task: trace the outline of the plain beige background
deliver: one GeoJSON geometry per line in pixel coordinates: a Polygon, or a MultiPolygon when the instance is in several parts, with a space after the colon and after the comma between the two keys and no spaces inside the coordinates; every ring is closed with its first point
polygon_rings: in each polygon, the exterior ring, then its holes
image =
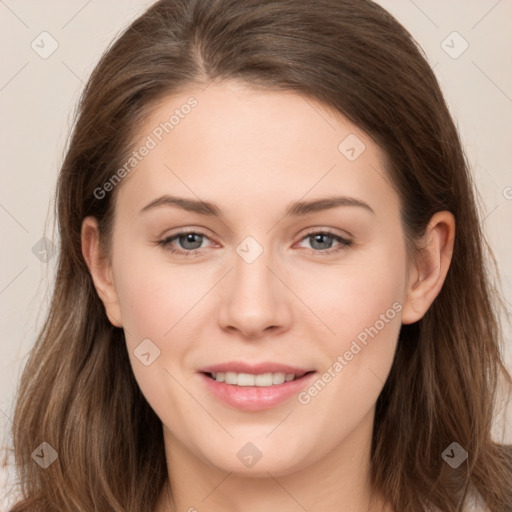
{"type": "MultiPolygon", "coordinates": [[[[56,258],[51,256],[46,263],[36,256],[38,244],[45,234],[54,244],[59,244],[51,230],[54,188],[78,96],[100,55],[117,33],[154,1],[148,0],[55,0],[42,2],[35,0],[0,0],[0,46],[2,54],[0,74],[1,148],[0,223],[2,237],[0,275],[1,340],[0,379],[0,430],[4,446],[8,445],[15,391],[24,361],[44,319],[56,258]]],[[[423,48],[437,75],[460,131],[482,200],[484,226],[499,263],[504,297],[512,311],[512,241],[510,228],[512,215],[512,72],[510,64],[512,55],[512,3],[508,0],[377,0],[406,26],[423,48]]],[[[497,423],[497,436],[512,441],[511,402],[507,419],[500,414],[497,423]]],[[[510,326],[506,326],[508,366],[512,369],[512,336],[510,326]]],[[[0,511],[6,510],[11,500],[5,486],[0,488],[0,511]]],[[[10,473],[4,470],[4,480],[10,473]]]]}

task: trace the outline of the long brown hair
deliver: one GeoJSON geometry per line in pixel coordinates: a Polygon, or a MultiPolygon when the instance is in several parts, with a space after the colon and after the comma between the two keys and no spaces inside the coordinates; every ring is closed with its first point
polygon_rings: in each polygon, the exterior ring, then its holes
{"type": "Polygon", "coordinates": [[[392,370],[377,403],[372,448],[372,484],[400,512],[437,508],[447,512],[462,510],[468,491],[478,491],[492,512],[512,511],[512,456],[509,448],[493,442],[491,431],[499,375],[509,378],[501,358],[500,299],[491,277],[497,266],[483,236],[474,188],[462,146],[436,78],[413,38],[388,12],[369,0],[161,0],[152,6],[122,33],[101,58],[85,88],[58,181],[56,209],[60,239],[58,269],[48,317],[30,355],[21,380],[13,424],[15,456],[23,499],[12,511],[54,511],[151,512],[167,478],[161,422],[141,394],[131,369],[122,330],[110,325],[81,253],[81,223],[86,216],[96,216],[107,250],[116,195],[122,183],[102,199],[96,193],[122,165],[133,146],[137,126],[158,101],[193,84],[233,78],[264,89],[291,91],[320,101],[347,117],[376,141],[389,157],[389,177],[400,196],[405,238],[414,249],[433,213],[446,209],[455,215],[457,230],[451,266],[441,292],[421,321],[402,327],[392,370]],[[30,454],[44,441],[54,448],[59,458],[45,470],[35,463],[30,454]],[[454,441],[468,452],[468,459],[455,470],[443,460],[442,453],[454,441]]]}

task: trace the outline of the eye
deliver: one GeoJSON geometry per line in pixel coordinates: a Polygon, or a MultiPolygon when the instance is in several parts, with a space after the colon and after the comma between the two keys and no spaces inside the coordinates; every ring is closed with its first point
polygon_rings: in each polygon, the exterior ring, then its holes
{"type": "Polygon", "coordinates": [[[325,255],[336,253],[351,246],[353,242],[345,238],[335,234],[327,230],[320,231],[314,231],[309,233],[300,240],[302,241],[309,240],[314,253],[325,255]],[[333,248],[332,247],[334,241],[339,244],[333,248]]]}
{"type": "Polygon", "coordinates": [[[208,238],[204,233],[193,231],[182,231],[157,242],[157,244],[172,253],[187,256],[195,255],[202,246],[203,241],[208,238]],[[183,248],[181,249],[177,248],[173,243],[175,241],[183,248]]]}

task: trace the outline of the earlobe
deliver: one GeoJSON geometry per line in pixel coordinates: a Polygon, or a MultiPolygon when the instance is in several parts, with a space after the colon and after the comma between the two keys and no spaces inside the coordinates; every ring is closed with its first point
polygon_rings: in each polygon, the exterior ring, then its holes
{"type": "Polygon", "coordinates": [[[402,324],[411,324],[421,319],[425,314],[441,290],[451,263],[455,236],[455,220],[453,214],[447,211],[442,211],[435,214],[430,221],[425,233],[424,242],[418,258],[409,277],[406,300],[402,312],[402,324]]]}
{"type": "Polygon", "coordinates": [[[118,297],[113,279],[111,266],[99,243],[99,233],[97,219],[93,217],[86,217],[82,223],[81,240],[82,254],[89,270],[97,293],[104,305],[107,316],[110,322],[117,327],[122,327],[122,320],[118,297]]]}

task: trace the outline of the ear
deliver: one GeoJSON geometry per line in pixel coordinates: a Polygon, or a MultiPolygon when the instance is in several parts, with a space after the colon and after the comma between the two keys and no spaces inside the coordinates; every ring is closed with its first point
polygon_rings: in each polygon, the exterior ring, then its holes
{"type": "Polygon", "coordinates": [[[82,253],[92,278],[94,285],[99,297],[103,302],[107,316],[112,324],[117,327],[122,327],[122,320],[118,297],[113,278],[111,265],[100,244],[100,241],[97,218],[93,217],[86,217],[82,223],[81,238],[82,253]]]}
{"type": "Polygon", "coordinates": [[[407,294],[402,312],[402,324],[410,324],[416,322],[422,318],[441,290],[445,280],[451,261],[455,236],[455,218],[448,210],[434,214],[427,227],[420,253],[416,261],[412,265],[408,280],[407,294]]]}

